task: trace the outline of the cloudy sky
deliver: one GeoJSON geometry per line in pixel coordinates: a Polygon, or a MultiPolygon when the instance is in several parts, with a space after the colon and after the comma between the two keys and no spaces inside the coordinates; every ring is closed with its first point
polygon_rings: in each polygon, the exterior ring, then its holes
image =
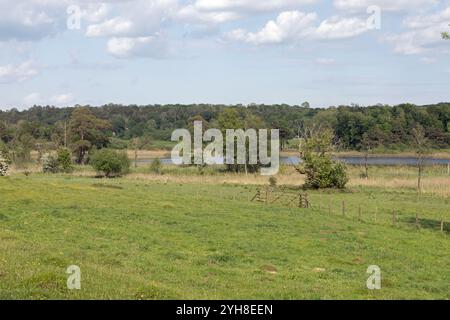
{"type": "Polygon", "coordinates": [[[127,104],[182,103],[282,103],[299,104],[308,100],[313,107],[355,103],[364,104],[411,102],[420,104],[450,101],[450,41],[441,41],[440,32],[450,29],[450,1],[436,0],[119,0],[100,1],[74,0],[0,0],[0,109],[26,108],[36,104],[65,105],[119,103],[127,104]]]}

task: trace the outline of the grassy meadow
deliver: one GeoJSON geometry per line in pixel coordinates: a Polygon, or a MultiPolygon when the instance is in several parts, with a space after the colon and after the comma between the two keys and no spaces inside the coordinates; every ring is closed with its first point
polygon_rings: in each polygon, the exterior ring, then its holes
{"type": "Polygon", "coordinates": [[[164,166],[161,174],[152,173],[147,166],[135,168],[127,177],[112,179],[98,179],[89,167],[79,167],[73,175],[50,175],[34,172],[24,174],[18,171],[0,180],[0,299],[450,299],[450,202],[449,198],[450,178],[443,167],[428,167],[425,173],[423,195],[418,195],[415,189],[415,169],[407,167],[371,167],[369,179],[359,178],[360,168],[350,167],[351,183],[346,191],[307,191],[313,208],[301,209],[286,200],[272,202],[279,193],[294,198],[303,179],[290,168],[284,168],[277,178],[279,186],[271,193],[268,203],[249,201],[259,187],[264,192],[268,177],[229,174],[210,168],[200,174],[197,169],[164,166]],[[382,272],[382,289],[373,291],[366,289],[368,265],[378,265],[382,272]],[[82,290],[68,290],[66,268],[71,265],[80,265],[82,290]],[[440,231],[440,222],[444,220],[444,232],[440,231]],[[420,228],[416,226],[416,214],[419,218],[420,228]],[[341,210],[345,202],[345,215],[341,210]]]}

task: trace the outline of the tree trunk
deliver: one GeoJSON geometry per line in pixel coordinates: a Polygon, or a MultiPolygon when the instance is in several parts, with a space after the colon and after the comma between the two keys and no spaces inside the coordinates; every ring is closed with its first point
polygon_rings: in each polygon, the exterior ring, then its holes
{"type": "Polygon", "coordinates": [[[365,178],[367,179],[369,178],[368,173],[368,153],[366,153],[365,156],[365,178]]]}
{"type": "Polygon", "coordinates": [[[421,185],[422,171],[422,159],[419,159],[418,166],[418,192],[421,193],[422,191],[421,185]]]}

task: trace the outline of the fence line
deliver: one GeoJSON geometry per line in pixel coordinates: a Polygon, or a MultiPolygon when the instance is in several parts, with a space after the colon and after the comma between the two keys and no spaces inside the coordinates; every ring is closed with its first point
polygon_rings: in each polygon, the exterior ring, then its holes
{"type": "MultiPolygon", "coordinates": [[[[326,212],[330,215],[336,212],[333,208],[333,204],[336,204],[331,195],[328,197],[328,201],[324,200],[323,194],[320,194],[318,203],[314,205],[307,192],[301,190],[296,193],[290,192],[276,191],[272,188],[267,187],[263,193],[259,187],[253,197],[248,196],[247,198],[252,202],[258,202],[266,204],[279,204],[283,206],[292,207],[292,204],[296,203],[295,207],[303,209],[317,210],[321,212],[326,212]],[[328,202],[328,206],[323,206],[323,202],[328,202]]],[[[396,209],[391,210],[392,221],[390,226],[397,227],[404,224],[402,224],[396,209]]],[[[422,226],[420,220],[419,214],[416,210],[415,215],[415,222],[414,220],[414,216],[411,217],[412,223],[403,223],[409,226],[414,225],[417,230],[421,230],[422,226]]],[[[379,225],[386,225],[380,217],[380,209],[377,205],[373,213],[373,222],[379,225]]],[[[356,208],[357,221],[364,223],[370,221],[364,220],[364,214],[363,207],[360,203],[356,208]]],[[[342,200],[341,205],[342,205],[341,210],[343,218],[351,218],[348,213],[350,212],[345,200],[342,200]]],[[[441,233],[446,233],[446,223],[443,216],[437,221],[438,229],[441,233]]]]}

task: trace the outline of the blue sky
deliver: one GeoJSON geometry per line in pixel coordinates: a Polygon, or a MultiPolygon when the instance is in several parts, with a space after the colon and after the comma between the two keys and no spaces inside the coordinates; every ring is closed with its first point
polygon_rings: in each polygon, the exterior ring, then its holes
{"type": "Polygon", "coordinates": [[[103,1],[41,0],[0,0],[0,109],[18,108],[23,109],[36,104],[67,106],[78,104],[99,105],[109,103],[139,104],[192,103],[279,103],[300,104],[307,100],[315,107],[355,103],[366,105],[380,103],[395,104],[405,102],[420,104],[450,101],[450,42],[441,40],[440,31],[450,30],[450,1],[434,0],[205,0],[115,0],[103,1]]]}

